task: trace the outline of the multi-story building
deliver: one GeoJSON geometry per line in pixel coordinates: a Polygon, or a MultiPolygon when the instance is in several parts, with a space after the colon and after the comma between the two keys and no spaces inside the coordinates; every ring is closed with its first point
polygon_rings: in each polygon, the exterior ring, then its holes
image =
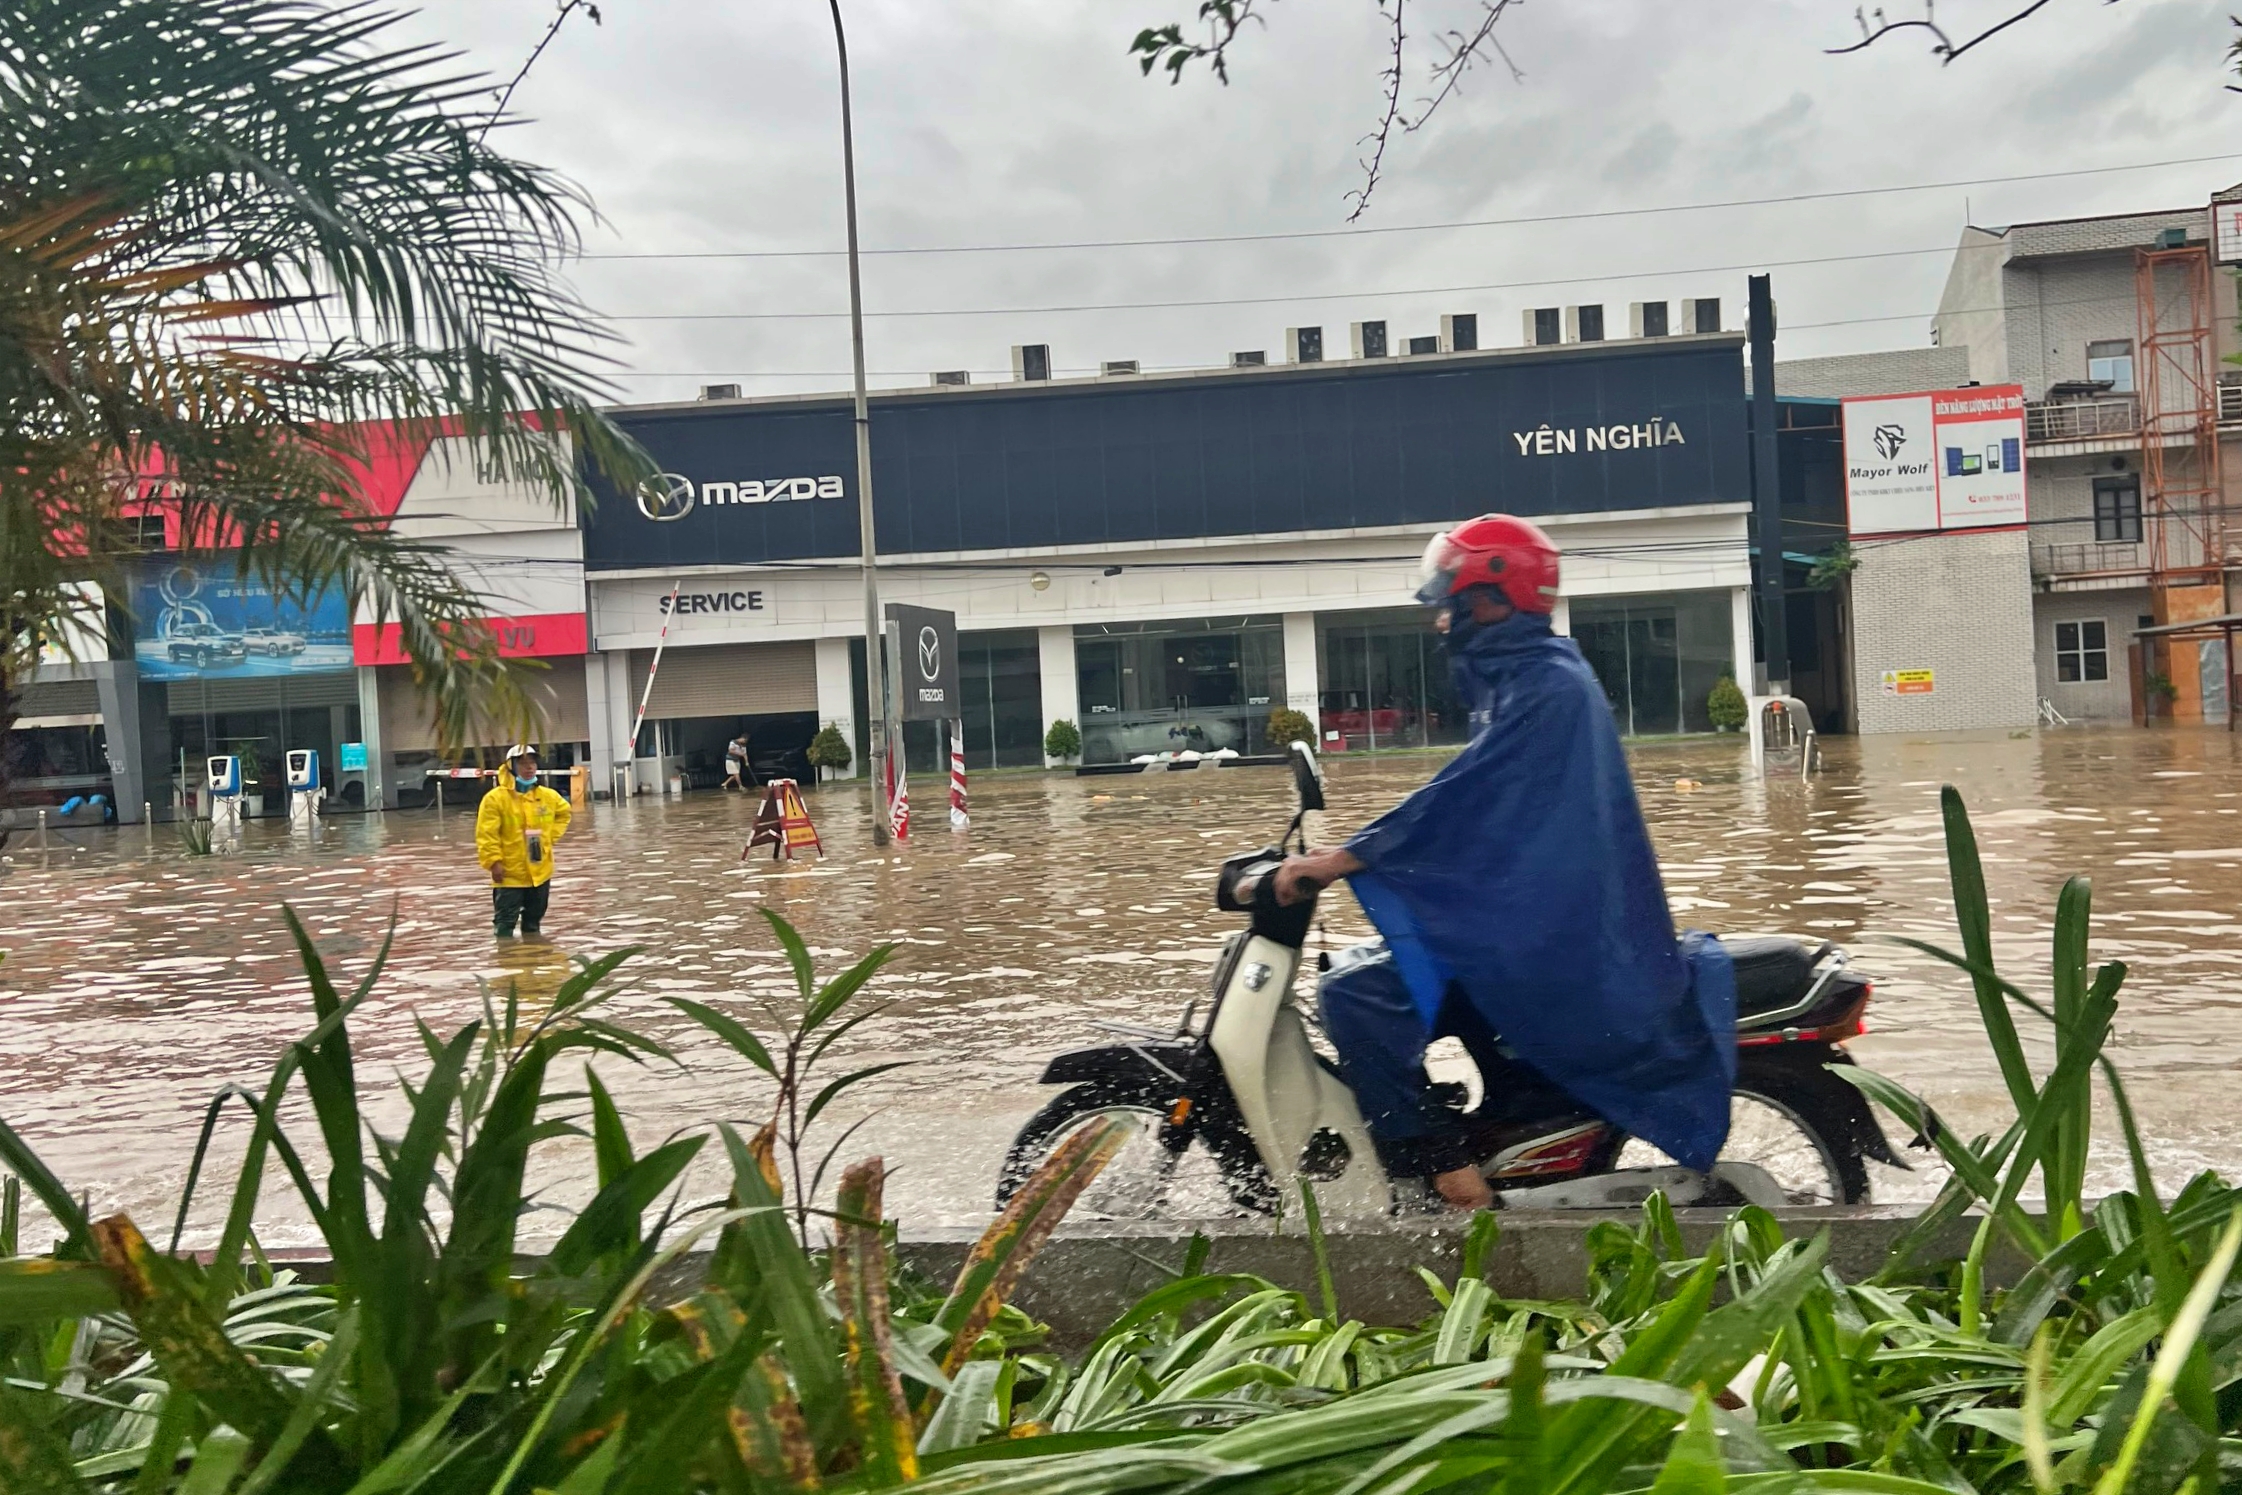
{"type": "Polygon", "coordinates": [[[2120,720],[2155,715],[2195,721],[2225,719],[2230,665],[2222,642],[2166,642],[2138,630],[2226,614],[2238,552],[2224,520],[2235,453],[2222,451],[2242,436],[2242,386],[2219,370],[2237,346],[2234,276],[2221,266],[2242,256],[2242,234],[2214,232],[2222,207],[2232,219],[2240,189],[2205,206],[1964,231],[1933,326],[1941,348],[1966,349],[1968,378],[1980,384],[2021,384],[2026,401],[2028,545],[2037,694],[2064,720],[2120,720]]]}

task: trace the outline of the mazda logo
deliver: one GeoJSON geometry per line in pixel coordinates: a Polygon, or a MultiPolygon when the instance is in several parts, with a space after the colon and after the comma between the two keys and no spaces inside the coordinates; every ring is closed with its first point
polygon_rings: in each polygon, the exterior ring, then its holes
{"type": "Polygon", "coordinates": [[[918,637],[918,656],[923,680],[930,684],[939,680],[941,665],[940,639],[937,630],[933,626],[922,627],[918,637]]]}
{"type": "Polygon", "coordinates": [[[683,475],[664,472],[644,480],[636,490],[636,504],[643,516],[651,521],[664,522],[685,518],[695,507],[695,488],[693,482],[683,475]]]}

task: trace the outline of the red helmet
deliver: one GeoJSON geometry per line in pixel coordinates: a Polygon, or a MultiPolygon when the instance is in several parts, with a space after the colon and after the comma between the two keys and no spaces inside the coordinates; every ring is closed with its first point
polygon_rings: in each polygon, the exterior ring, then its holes
{"type": "Polygon", "coordinates": [[[1415,596],[1421,604],[1436,605],[1472,586],[1487,585],[1497,588],[1512,607],[1525,612],[1552,614],[1559,591],[1560,552],[1543,530],[1528,521],[1507,515],[1491,514],[1468,520],[1437,536],[1427,546],[1423,560],[1423,582],[1415,596]]]}

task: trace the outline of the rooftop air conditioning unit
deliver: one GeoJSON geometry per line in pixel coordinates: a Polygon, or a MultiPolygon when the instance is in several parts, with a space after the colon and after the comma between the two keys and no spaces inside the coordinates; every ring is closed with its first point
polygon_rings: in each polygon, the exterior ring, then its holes
{"type": "Polygon", "coordinates": [[[1527,346],[1548,346],[1557,344],[1562,340],[1563,324],[1560,308],[1527,309],[1523,314],[1523,340],[1527,346]]]}
{"type": "Polygon", "coordinates": [[[1437,336],[1412,336],[1407,341],[1407,351],[1410,356],[1416,356],[1436,354],[1442,351],[1441,338],[1437,336]]]}
{"type": "Polygon", "coordinates": [[[1669,305],[1664,301],[1636,302],[1630,304],[1630,336],[1636,338],[1663,338],[1670,334],[1669,305]]]}
{"type": "Polygon", "coordinates": [[[1012,349],[1013,377],[1020,381],[1047,381],[1052,377],[1049,345],[1036,344],[1032,345],[1015,345],[1012,349]]]}
{"type": "Polygon", "coordinates": [[[2154,247],[2159,250],[2171,250],[2185,248],[2187,240],[2187,230],[2183,227],[2170,227],[2160,231],[2156,238],[2154,247]]]}
{"type": "Polygon", "coordinates": [[[742,397],[741,386],[735,383],[703,385],[698,398],[704,401],[727,400],[736,400],[742,397]]]}
{"type": "Polygon", "coordinates": [[[1605,340],[1604,310],[1601,304],[1583,304],[1564,308],[1564,332],[1566,342],[1596,342],[1605,340]]]}
{"type": "Polygon", "coordinates": [[[1101,374],[1105,376],[1134,375],[1141,373],[1139,361],[1134,359],[1108,360],[1101,363],[1101,374]]]}
{"type": "Polygon", "coordinates": [[[966,370],[933,371],[931,381],[934,386],[951,387],[970,385],[970,372],[966,370]]]}
{"type": "Polygon", "coordinates": [[[1443,351],[1456,352],[1476,351],[1478,347],[1476,314],[1446,314],[1441,317],[1440,346],[1443,351]]]}
{"type": "Polygon", "coordinates": [[[1324,361],[1323,330],[1320,326],[1288,328],[1285,335],[1287,360],[1294,363],[1308,363],[1324,361]]]}
{"type": "Polygon", "coordinates": [[[1351,356],[1358,359],[1385,358],[1388,354],[1387,324],[1383,320],[1352,323],[1350,327],[1351,356]]]}
{"type": "Polygon", "coordinates": [[[1259,367],[1267,365],[1265,350],[1250,350],[1231,353],[1230,366],[1234,368],[1259,367]]]}
{"type": "Polygon", "coordinates": [[[1678,316],[1675,331],[1684,334],[1717,333],[1721,331],[1720,301],[1716,298],[1682,299],[1678,304],[1678,316]]]}

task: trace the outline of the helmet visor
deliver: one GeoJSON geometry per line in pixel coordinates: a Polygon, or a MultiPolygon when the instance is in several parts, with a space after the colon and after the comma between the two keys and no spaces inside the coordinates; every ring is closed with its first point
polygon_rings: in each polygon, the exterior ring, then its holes
{"type": "Polygon", "coordinates": [[[1426,547],[1420,566],[1420,584],[1413,597],[1424,606],[1438,606],[1453,594],[1462,558],[1447,534],[1443,533],[1433,537],[1426,547]]]}

